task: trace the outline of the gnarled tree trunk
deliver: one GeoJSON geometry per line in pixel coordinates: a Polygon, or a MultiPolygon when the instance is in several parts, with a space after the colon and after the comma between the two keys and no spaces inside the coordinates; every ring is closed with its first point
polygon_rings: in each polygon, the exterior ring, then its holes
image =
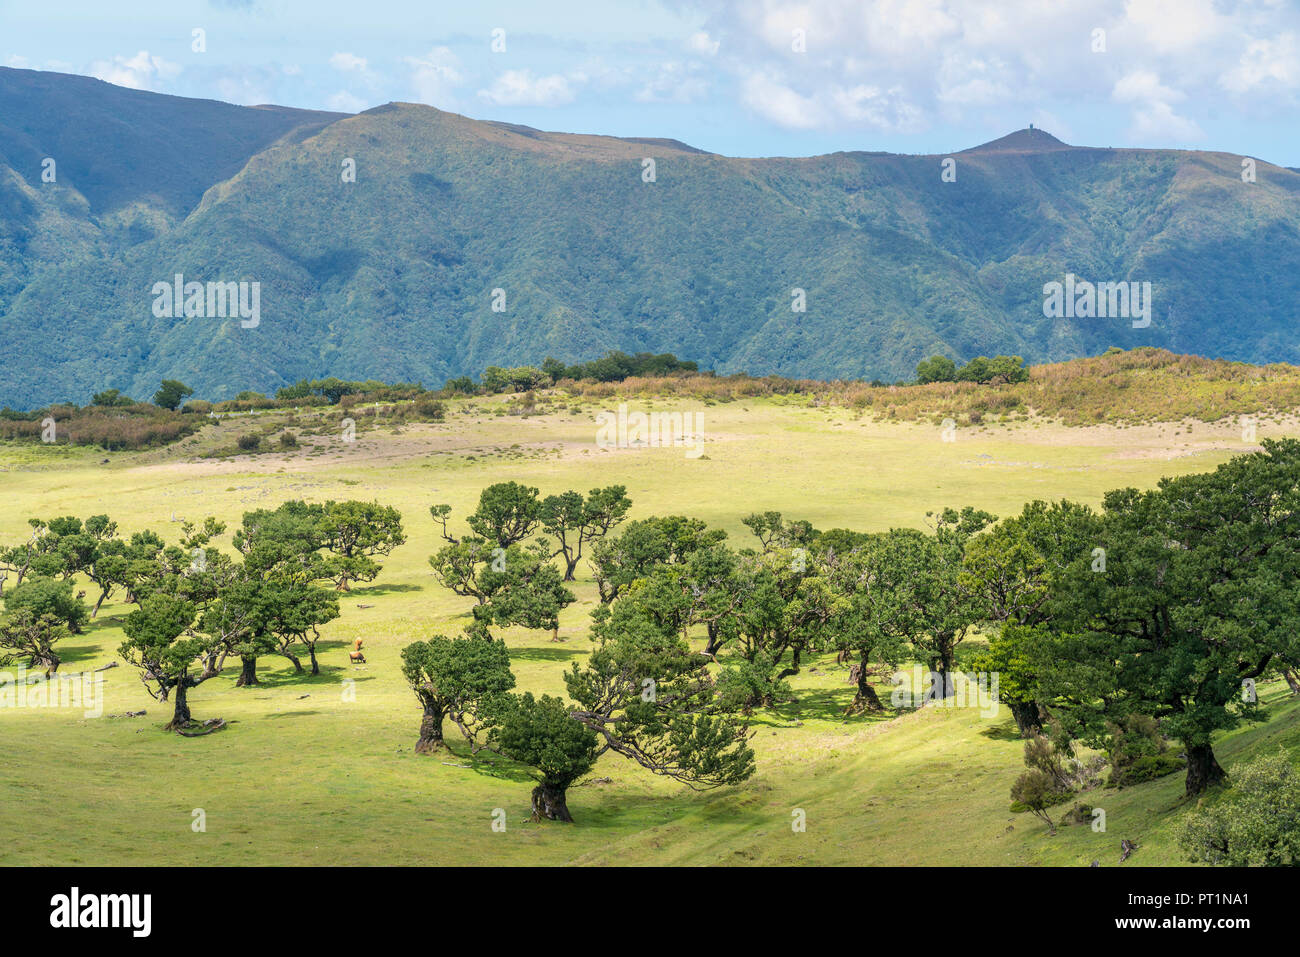
{"type": "Polygon", "coordinates": [[[567,808],[566,797],[567,786],[557,786],[548,782],[543,782],[532,790],[532,821],[549,820],[572,823],[573,820],[567,808]]]}
{"type": "Polygon", "coordinates": [[[712,657],[716,657],[721,645],[719,630],[716,621],[711,620],[706,623],[707,635],[707,640],[704,653],[712,657]]]}
{"type": "Polygon", "coordinates": [[[850,680],[855,681],[857,686],[856,694],[846,713],[853,714],[865,712],[877,713],[884,710],[877,694],[869,682],[870,673],[864,656],[863,660],[850,667],[850,680]]]}
{"type": "Polygon", "coordinates": [[[442,728],[445,712],[426,698],[423,702],[424,711],[420,728],[420,735],[415,748],[415,754],[430,754],[446,747],[442,728]]]}
{"type": "Polygon", "coordinates": [[[1028,737],[1041,732],[1042,728],[1041,712],[1036,701],[1022,701],[1014,699],[1005,699],[1018,728],[1022,735],[1028,737]]]}
{"type": "Polygon", "coordinates": [[[192,722],[191,713],[187,701],[187,687],[183,680],[175,686],[174,707],[173,717],[163,730],[171,731],[186,727],[192,722]]]}
{"type": "Polygon", "coordinates": [[[1186,746],[1187,772],[1185,787],[1186,794],[1190,796],[1202,793],[1211,786],[1219,783],[1226,778],[1226,773],[1216,760],[1211,744],[1186,746]]]}
{"type": "Polygon", "coordinates": [[[925,692],[926,700],[941,702],[946,699],[955,696],[955,688],[951,668],[951,660],[940,659],[931,663],[930,677],[931,683],[929,689],[925,692]]]}
{"type": "Polygon", "coordinates": [[[240,675],[236,682],[236,687],[241,687],[255,685],[259,683],[256,672],[257,657],[251,657],[241,656],[242,667],[240,675]]]}

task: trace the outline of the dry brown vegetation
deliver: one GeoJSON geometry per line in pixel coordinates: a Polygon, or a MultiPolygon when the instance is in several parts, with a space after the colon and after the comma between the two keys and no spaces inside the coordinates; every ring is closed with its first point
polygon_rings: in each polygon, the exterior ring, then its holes
{"type": "Polygon", "coordinates": [[[828,382],[770,377],[689,375],[628,379],[619,383],[560,383],[567,392],[589,398],[640,395],[677,395],[705,401],[730,401],[752,397],[806,396],[811,403],[850,407],[879,418],[913,421],[950,417],[972,423],[1036,415],[1072,425],[1174,422],[1189,418],[1212,422],[1239,415],[1281,415],[1300,408],[1300,367],[1284,364],[1260,365],[1174,354],[1162,349],[1145,348],[1031,367],[1029,382],[1014,384],[933,383],[924,385],[871,385],[862,381],[828,382]]]}

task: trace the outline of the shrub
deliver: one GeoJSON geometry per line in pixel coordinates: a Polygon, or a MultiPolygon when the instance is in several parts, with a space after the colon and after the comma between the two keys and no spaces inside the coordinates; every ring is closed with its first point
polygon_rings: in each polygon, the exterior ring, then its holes
{"type": "Polygon", "coordinates": [[[299,444],[296,435],[292,432],[286,430],[279,437],[279,443],[282,448],[287,449],[297,448],[299,444]]]}
{"type": "Polygon", "coordinates": [[[1047,808],[1064,800],[1069,794],[1062,794],[1056,787],[1051,776],[1040,769],[1034,768],[1021,773],[1011,788],[1012,810],[1028,810],[1045,822],[1053,835],[1057,827],[1047,812],[1047,808]]]}
{"type": "Polygon", "coordinates": [[[89,618],[89,610],[83,601],[74,594],[73,582],[41,577],[29,579],[16,587],[5,596],[5,611],[11,613],[26,609],[36,618],[48,615],[65,624],[72,633],[81,633],[81,627],[89,618]]]}
{"type": "Polygon", "coordinates": [[[1067,826],[1081,824],[1091,824],[1093,817],[1093,806],[1076,802],[1062,817],[1059,822],[1059,826],[1067,826]]]}
{"type": "Polygon", "coordinates": [[[1204,797],[1196,810],[1185,819],[1179,831],[1179,843],[1190,860],[1234,866],[1300,866],[1300,775],[1283,752],[1257,758],[1234,769],[1226,792],[1218,803],[1206,807],[1204,797]]]}
{"type": "Polygon", "coordinates": [[[1127,717],[1122,725],[1109,725],[1110,741],[1108,755],[1112,770],[1106,787],[1122,787],[1149,781],[1180,770],[1184,767],[1183,761],[1175,755],[1168,753],[1168,744],[1160,733],[1157,720],[1148,715],[1132,714],[1127,717]]]}
{"type": "Polygon", "coordinates": [[[933,382],[951,382],[957,379],[957,367],[953,360],[941,355],[934,355],[920,362],[916,368],[917,380],[918,384],[925,384],[933,382]]]}
{"type": "Polygon", "coordinates": [[[254,451],[259,449],[261,445],[261,436],[251,433],[238,436],[237,444],[240,449],[246,451],[254,451]]]}
{"type": "Polygon", "coordinates": [[[1185,764],[1184,759],[1172,754],[1164,754],[1141,757],[1128,766],[1118,783],[1113,772],[1107,783],[1108,787],[1122,787],[1142,783],[1184,770],[1185,764]]]}
{"type": "Polygon", "coordinates": [[[422,421],[441,422],[445,420],[446,414],[446,407],[444,403],[432,398],[419,398],[412,404],[412,411],[415,417],[422,421]]]}
{"type": "Polygon", "coordinates": [[[478,388],[471,378],[467,376],[460,376],[448,380],[444,386],[444,391],[449,394],[460,394],[471,396],[478,394],[478,388]]]}

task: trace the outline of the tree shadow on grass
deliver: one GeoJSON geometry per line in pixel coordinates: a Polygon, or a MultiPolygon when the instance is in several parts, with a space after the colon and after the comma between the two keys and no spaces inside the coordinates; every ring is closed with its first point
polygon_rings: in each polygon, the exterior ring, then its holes
{"type": "Polygon", "coordinates": [[[845,713],[855,697],[855,688],[851,686],[842,689],[819,689],[801,690],[796,693],[794,701],[785,702],[772,709],[756,711],[750,721],[778,728],[792,726],[795,721],[820,720],[851,726],[865,726],[890,720],[903,712],[886,707],[880,712],[845,713]]]}
{"type": "Polygon", "coordinates": [[[517,782],[525,782],[535,785],[536,781],[525,766],[516,763],[486,750],[481,751],[476,755],[472,754],[467,743],[461,742],[455,748],[448,742],[443,749],[427,754],[416,756],[438,762],[445,761],[490,777],[517,782]]]}
{"type": "Polygon", "coordinates": [[[511,660],[548,661],[567,661],[584,654],[584,651],[559,648],[551,648],[527,646],[521,647],[509,648],[511,660]]]}
{"type": "Polygon", "coordinates": [[[1014,720],[1004,720],[990,725],[978,732],[983,736],[991,740],[1002,741],[1011,741],[1024,740],[1014,720]]]}
{"type": "Polygon", "coordinates": [[[72,634],[72,638],[78,638],[95,635],[100,631],[123,628],[125,616],[103,616],[93,619],[89,619],[81,625],[81,632],[72,634]]]}
{"type": "Polygon", "coordinates": [[[390,594],[400,594],[424,591],[423,587],[418,585],[395,583],[388,583],[351,588],[349,591],[338,593],[342,602],[347,597],[367,598],[390,594]]]}
{"type": "MultiPolygon", "coordinates": [[[[617,792],[604,795],[601,786],[588,786],[595,782],[589,779],[570,788],[568,801],[578,829],[626,829],[629,820],[644,820],[651,814],[654,820],[647,821],[640,833],[651,834],[671,827],[736,827],[741,834],[772,820],[771,814],[764,810],[761,792],[756,793],[745,785],[701,792],[692,791],[684,786],[681,792],[671,795],[617,792]]],[[[657,840],[651,839],[656,848],[675,840],[665,833],[657,840]]]]}
{"type": "MultiPolygon", "coordinates": [[[[237,691],[267,689],[271,690],[296,686],[307,688],[314,687],[340,686],[344,680],[349,678],[358,683],[373,680],[375,676],[342,668],[322,666],[320,675],[311,675],[309,671],[298,673],[289,668],[277,671],[265,670],[259,661],[258,676],[258,684],[232,689],[237,691]]],[[[228,662],[222,673],[238,677],[239,664],[232,669],[228,662]]]]}
{"type": "MultiPolygon", "coordinates": [[[[74,643],[79,638],[88,637],[81,635],[67,638],[54,644],[53,650],[60,658],[60,671],[69,670],[80,671],[84,666],[93,664],[97,667],[116,660],[120,668],[125,665],[116,653],[116,646],[106,649],[91,643],[74,643]]],[[[28,660],[25,655],[18,655],[15,660],[24,662],[28,660]]]]}

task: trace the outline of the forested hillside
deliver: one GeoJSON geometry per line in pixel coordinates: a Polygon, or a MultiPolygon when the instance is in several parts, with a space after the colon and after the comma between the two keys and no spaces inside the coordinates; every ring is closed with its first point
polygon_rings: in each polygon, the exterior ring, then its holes
{"type": "Polygon", "coordinates": [[[393,103],[352,116],[233,106],[118,89],[85,78],[0,69],[0,317],[6,332],[0,403],[26,408],[114,387],[141,398],[163,377],[182,379],[212,399],[328,375],[441,384],[448,377],[551,355],[569,363],[612,350],[674,352],[709,369],[823,378],[900,378],[927,355],[1017,354],[1037,363],[1144,345],[1254,362],[1300,361],[1300,174],[1259,160],[1253,182],[1243,180],[1242,157],[1221,153],[1069,147],[1042,130],[1028,130],[950,157],[851,152],[801,159],[739,159],[707,154],[673,141],[558,134],[470,119],[424,106],[393,103]],[[1149,326],[1128,318],[1045,318],[1043,285],[1071,275],[1092,282],[1151,282],[1149,326]],[[158,316],[153,288],[179,274],[188,282],[258,282],[260,299],[256,326],[228,316],[158,316]],[[43,158],[57,160],[57,181],[42,181],[43,158]]]}

